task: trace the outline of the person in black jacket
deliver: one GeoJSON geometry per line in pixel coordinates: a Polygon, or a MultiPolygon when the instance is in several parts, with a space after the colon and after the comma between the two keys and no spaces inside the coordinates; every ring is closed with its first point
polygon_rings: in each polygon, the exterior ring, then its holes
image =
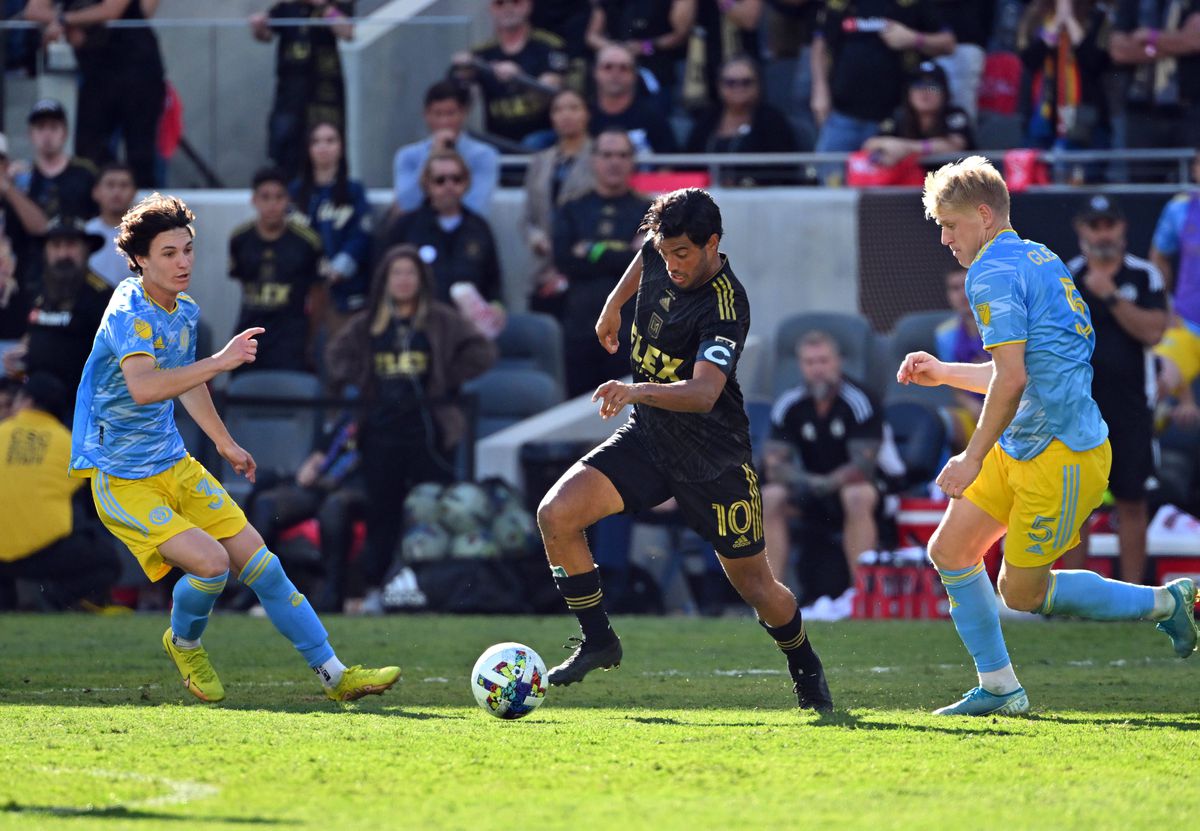
{"type": "MultiPolygon", "coordinates": [[[[799,145],[791,125],[782,112],[762,100],[761,78],[755,62],[745,56],[728,60],[721,69],[719,77],[720,104],[700,114],[696,119],[686,144],[686,151],[692,153],[742,153],[799,152],[799,145]]],[[[725,168],[722,177],[722,184],[754,185],[790,179],[794,181],[795,177],[762,168],[725,168]]]]}
{"type": "Polygon", "coordinates": [[[555,265],[568,281],[564,299],[563,325],[567,391],[570,397],[591,391],[609,379],[625,375],[628,370],[628,345],[624,342],[616,354],[609,354],[597,343],[594,333],[595,322],[607,298],[642,241],[638,228],[650,204],[648,199],[632,190],[630,179],[634,165],[634,146],[626,132],[613,129],[602,132],[594,141],[591,161],[596,182],[592,191],[563,205],[555,215],[553,239],[555,265]]]}
{"type": "Polygon", "coordinates": [[[104,244],[103,238],[87,232],[83,220],[72,217],[55,217],[50,221],[45,238],[45,260],[41,289],[30,310],[28,328],[21,343],[4,354],[5,372],[14,376],[39,373],[51,376],[63,385],[69,407],[73,410],[75,394],[96,334],[112,294],[112,288],[88,268],[88,256],[104,244]]]}
{"type": "Polygon", "coordinates": [[[454,150],[437,150],[431,154],[422,171],[421,184],[425,199],[416,210],[401,216],[382,236],[382,251],[402,243],[417,248],[423,262],[431,266],[434,276],[434,299],[450,303],[450,287],[457,282],[471,282],[488,301],[501,299],[501,271],[493,234],[486,220],[463,204],[463,198],[470,184],[470,171],[462,157],[454,150]]]}

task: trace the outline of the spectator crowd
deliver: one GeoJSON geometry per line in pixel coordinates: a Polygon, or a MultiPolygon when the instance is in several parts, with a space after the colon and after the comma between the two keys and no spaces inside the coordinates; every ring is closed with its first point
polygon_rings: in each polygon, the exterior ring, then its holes
{"type": "MultiPolygon", "coordinates": [[[[293,0],[274,3],[247,21],[254,39],[275,45],[275,82],[262,167],[252,176],[249,220],[230,237],[228,275],[240,288],[239,329],[264,326],[262,359],[241,371],[310,373],[328,395],[357,398],[356,410],[335,416],[299,469],[261,484],[248,504],[269,542],[298,522],[318,517],[326,579],[317,606],[336,610],[351,596],[373,609],[403,532],[404,496],[419,483],[454,481],[469,419],[458,393],[503,357],[505,282],[490,213],[504,154],[528,154],[520,237],[534,263],[528,309],[553,318],[565,369],[561,393],[573,397],[627,372],[628,352],[606,353],[591,334],[597,311],[642,242],[638,227],[649,203],[636,184],[647,154],[847,152],[886,169],[975,148],[1108,149],[1200,146],[1200,0],[488,0],[492,37],[446,59],[445,74],[423,97],[424,137],[394,152],[391,209],[376,217],[347,162],[346,91],[337,42],[354,38],[352,0],[293,0]],[[348,578],[354,524],[366,520],[366,542],[348,578]],[[467,129],[477,106],[482,130],[467,129]]],[[[93,535],[94,515],[65,484],[56,492],[45,481],[92,337],[114,287],[130,273],[111,241],[137,190],[166,185],[162,137],[173,97],[154,28],[127,24],[154,18],[159,0],[111,0],[90,4],[30,0],[9,11],[40,28],[9,38],[9,72],[23,71],[40,45],[64,40],[75,53],[79,83],[75,113],[50,97],[36,101],[25,123],[32,159],[17,163],[0,134],[0,331],[5,381],[0,397],[13,411],[0,425],[0,444],[8,444],[6,494],[43,492],[56,511],[45,534],[15,533],[0,554],[0,609],[7,579],[51,575],[93,535]]],[[[1095,395],[1114,430],[1113,501],[1125,579],[1140,580],[1156,475],[1154,443],[1165,424],[1194,429],[1200,416],[1191,385],[1200,374],[1200,198],[1190,189],[1166,205],[1148,252],[1128,251],[1126,218],[1114,199],[1098,195],[1074,219],[1081,255],[1069,263],[1097,333],[1095,395]]],[[[812,330],[794,343],[800,384],[775,401],[763,462],[765,523],[775,570],[797,569],[806,585],[844,611],[860,555],[882,544],[885,496],[914,487],[898,464],[884,402],[863,379],[846,376],[837,338],[812,330]],[[829,541],[791,558],[797,521],[829,541]]],[[[963,287],[964,271],[944,275],[950,316],[929,334],[928,348],[947,361],[986,361],[963,287]]],[[[724,166],[718,184],[728,187],[841,183],[845,165],[724,166]]],[[[52,607],[104,606],[116,566],[97,555],[44,599],[52,607]]],[[[937,406],[947,454],[963,446],[978,418],[980,398],[961,392],[937,406]]],[[[1076,181],[1111,179],[1120,169],[1092,163],[1072,173],[1076,181]]]]}

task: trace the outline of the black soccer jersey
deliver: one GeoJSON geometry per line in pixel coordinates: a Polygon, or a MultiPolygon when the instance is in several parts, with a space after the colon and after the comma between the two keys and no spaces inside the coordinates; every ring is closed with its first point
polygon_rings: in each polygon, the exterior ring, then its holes
{"type": "Polygon", "coordinates": [[[242,284],[242,301],[238,332],[257,325],[267,330],[258,337],[260,347],[257,360],[248,368],[305,370],[309,322],[306,313],[306,303],[310,289],[317,280],[323,251],[320,240],[309,228],[289,222],[281,236],[274,240],[263,240],[253,222],[241,227],[230,238],[229,275],[242,284]]]}
{"type": "Polygon", "coordinates": [[[725,259],[718,275],[696,288],[683,292],[669,279],[666,266],[651,241],[642,248],[642,273],[631,335],[631,364],[635,382],[670,383],[692,378],[697,360],[708,361],[727,375],[727,383],[710,413],[679,413],[638,403],[630,420],[650,456],[676,481],[693,482],[712,481],[729,469],[751,461],[749,426],[735,369],[750,329],[750,311],[746,293],[725,259]]]}
{"type": "Polygon", "coordinates": [[[810,473],[821,475],[827,474],[850,462],[849,442],[858,439],[878,441],[883,440],[883,421],[878,408],[867,393],[849,379],[844,378],[828,413],[818,414],[816,403],[803,384],[783,394],[776,402],[771,413],[772,439],[790,443],[798,450],[804,469],[810,473]]]}
{"type": "Polygon", "coordinates": [[[29,314],[27,331],[28,349],[25,368],[30,374],[42,372],[50,374],[63,383],[73,400],[97,332],[112,294],[112,289],[98,276],[88,270],[69,307],[55,307],[48,299],[45,293],[37,297],[29,314]]]}
{"type": "MultiPolygon", "coordinates": [[[[475,74],[484,98],[486,128],[489,133],[517,141],[536,131],[550,129],[549,110],[549,96],[514,80],[502,81],[490,72],[480,71],[475,74]]],[[[536,79],[547,73],[565,74],[569,66],[563,41],[552,33],[534,29],[522,50],[515,54],[506,54],[498,43],[494,41],[475,48],[472,53],[478,58],[489,63],[511,61],[519,65],[525,74],[536,79]]]]}

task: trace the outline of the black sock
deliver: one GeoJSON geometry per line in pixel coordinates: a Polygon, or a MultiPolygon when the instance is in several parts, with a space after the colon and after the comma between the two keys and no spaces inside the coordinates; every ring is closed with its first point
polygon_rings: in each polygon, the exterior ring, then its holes
{"type": "Polygon", "coordinates": [[[795,678],[799,672],[804,674],[815,672],[820,666],[820,661],[808,640],[799,607],[797,607],[795,614],[791,621],[779,627],[772,627],[760,620],[760,624],[774,640],[786,657],[791,675],[795,678]]]}
{"type": "Polygon", "coordinates": [[[555,576],[555,582],[568,607],[577,617],[585,640],[596,646],[604,646],[616,639],[603,604],[603,595],[598,568],[591,571],[573,576],[555,576]]]}

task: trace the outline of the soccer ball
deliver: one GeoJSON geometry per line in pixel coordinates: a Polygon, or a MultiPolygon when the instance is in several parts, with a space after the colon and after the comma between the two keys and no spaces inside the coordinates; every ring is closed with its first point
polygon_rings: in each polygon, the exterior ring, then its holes
{"type": "Polygon", "coordinates": [[[409,527],[421,525],[436,525],[440,515],[439,501],[444,487],[438,483],[428,482],[417,485],[410,490],[404,501],[404,513],[406,522],[409,527]]]}
{"type": "Polygon", "coordinates": [[[484,526],[490,516],[492,509],[488,495],[481,487],[472,483],[460,483],[446,488],[440,499],[440,520],[442,525],[453,534],[464,534],[479,530],[484,526]]]}
{"type": "Polygon", "coordinates": [[[472,691],[478,704],[486,712],[500,719],[517,719],[529,714],[544,701],[547,689],[547,670],[543,661],[533,649],[518,643],[508,642],[494,645],[486,650],[476,662],[471,675],[472,691]]]}
{"type": "Polygon", "coordinates": [[[528,553],[536,533],[536,528],[533,518],[520,505],[512,504],[503,509],[492,522],[492,536],[502,553],[507,556],[518,556],[528,553]]]}
{"type": "Polygon", "coordinates": [[[450,538],[446,531],[436,524],[419,524],[406,533],[402,539],[401,546],[401,552],[405,561],[411,563],[439,560],[446,557],[450,543],[450,538]]]}

